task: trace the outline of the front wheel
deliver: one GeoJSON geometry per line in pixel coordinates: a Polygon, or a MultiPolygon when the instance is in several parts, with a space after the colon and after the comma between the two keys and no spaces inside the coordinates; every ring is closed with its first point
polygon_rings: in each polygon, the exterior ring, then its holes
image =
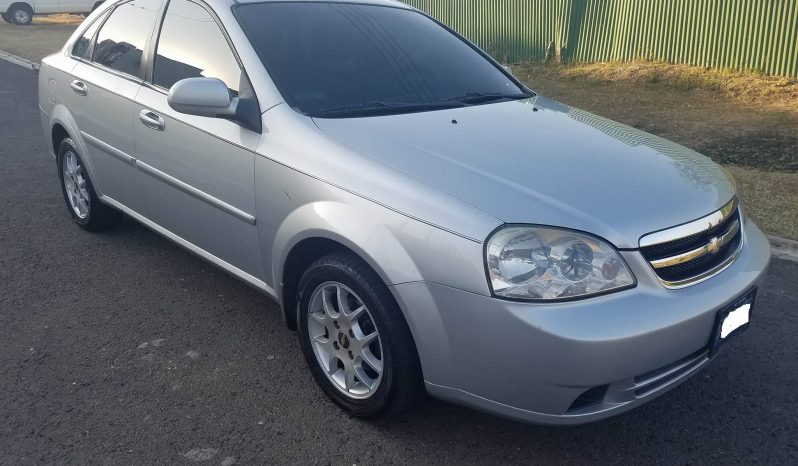
{"type": "Polygon", "coordinates": [[[301,280],[297,299],[300,343],[304,355],[314,377],[329,398],[351,415],[364,418],[391,417],[406,411],[423,397],[424,392],[420,366],[412,336],[400,310],[387,287],[367,264],[353,254],[338,253],[321,258],[308,268],[301,280]]]}
{"type": "Polygon", "coordinates": [[[71,138],[65,138],[60,145],[57,157],[58,173],[63,196],[69,211],[74,221],[83,228],[90,231],[102,230],[116,225],[122,218],[121,213],[114,209],[101,203],[95,191],[84,162],[71,138]]]}

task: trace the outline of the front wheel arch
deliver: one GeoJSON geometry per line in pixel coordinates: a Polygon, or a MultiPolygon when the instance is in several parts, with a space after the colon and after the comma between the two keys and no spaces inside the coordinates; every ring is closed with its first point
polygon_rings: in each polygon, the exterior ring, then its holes
{"type": "Polygon", "coordinates": [[[292,247],[285,260],[282,269],[281,298],[282,310],[286,324],[292,330],[297,330],[297,302],[296,298],[299,283],[304,273],[310,265],[320,258],[335,252],[345,252],[360,256],[342,243],[323,237],[311,237],[300,241],[292,247]]]}

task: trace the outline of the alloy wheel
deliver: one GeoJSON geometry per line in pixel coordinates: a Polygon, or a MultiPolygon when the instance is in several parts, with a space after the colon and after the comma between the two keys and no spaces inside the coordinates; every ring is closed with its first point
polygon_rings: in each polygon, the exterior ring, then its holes
{"type": "Polygon", "coordinates": [[[87,185],[87,180],[84,168],[78,156],[73,151],[66,151],[63,157],[63,176],[65,193],[74,212],[80,219],[85,219],[89,213],[90,198],[87,185]]]}
{"type": "Polygon", "coordinates": [[[324,373],[336,388],[345,395],[354,399],[367,399],[378,389],[384,373],[382,343],[374,321],[367,307],[359,296],[348,287],[338,282],[328,282],[320,285],[314,290],[310,300],[308,324],[308,333],[315,356],[324,373]]]}

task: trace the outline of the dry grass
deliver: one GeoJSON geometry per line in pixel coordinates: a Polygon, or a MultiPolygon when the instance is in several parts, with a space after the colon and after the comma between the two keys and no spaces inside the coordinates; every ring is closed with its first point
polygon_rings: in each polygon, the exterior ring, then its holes
{"type": "Polygon", "coordinates": [[[78,26],[86,17],[82,15],[62,13],[58,14],[37,16],[34,17],[33,25],[55,25],[78,26]]]}
{"type": "Polygon", "coordinates": [[[714,91],[744,103],[781,107],[798,108],[798,79],[785,77],[774,77],[752,72],[737,72],[729,70],[706,69],[692,66],[651,61],[635,61],[626,63],[610,62],[561,66],[559,72],[562,76],[600,81],[620,81],[632,83],[661,86],[684,92],[696,89],[714,91]]]}
{"type": "Polygon", "coordinates": [[[798,240],[798,173],[784,173],[768,172],[747,168],[732,166],[726,166],[737,181],[747,213],[764,231],[777,236],[798,240]]]}

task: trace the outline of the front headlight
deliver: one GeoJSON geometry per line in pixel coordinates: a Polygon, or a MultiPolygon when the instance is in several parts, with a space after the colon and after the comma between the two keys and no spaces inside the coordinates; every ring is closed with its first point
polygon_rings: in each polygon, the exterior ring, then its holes
{"type": "Polygon", "coordinates": [[[494,233],[488,240],[486,250],[487,269],[493,293],[499,297],[522,300],[552,300],[583,297],[615,291],[635,285],[635,278],[624,261],[611,245],[595,237],[564,229],[525,226],[503,228],[494,233]]]}

